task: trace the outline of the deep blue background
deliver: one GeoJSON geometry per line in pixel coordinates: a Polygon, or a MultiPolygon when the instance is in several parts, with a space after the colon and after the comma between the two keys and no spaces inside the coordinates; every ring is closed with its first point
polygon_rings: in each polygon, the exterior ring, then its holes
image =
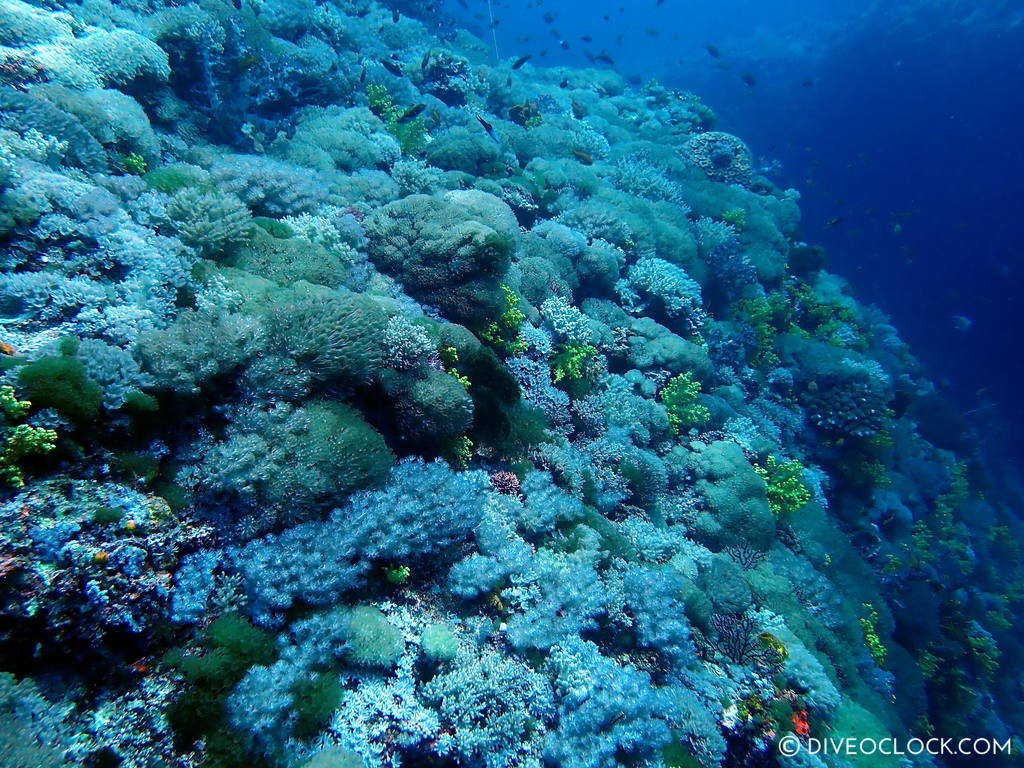
{"type": "MultiPolygon", "coordinates": [[[[532,64],[587,66],[589,54],[609,53],[618,71],[697,93],[719,116],[719,128],[743,137],[757,156],[783,163],[773,180],[801,191],[805,240],[827,247],[832,269],[850,280],[859,299],[880,305],[954,404],[987,440],[1024,454],[1024,401],[1019,390],[1024,379],[1024,193],[1024,3],[1001,0],[882,0],[665,0],[658,6],[655,0],[492,0],[499,51],[504,58],[533,53],[532,64]],[[973,321],[966,333],[954,328],[954,314],[973,321]]],[[[447,0],[447,11],[490,43],[488,0],[447,0]]]]}

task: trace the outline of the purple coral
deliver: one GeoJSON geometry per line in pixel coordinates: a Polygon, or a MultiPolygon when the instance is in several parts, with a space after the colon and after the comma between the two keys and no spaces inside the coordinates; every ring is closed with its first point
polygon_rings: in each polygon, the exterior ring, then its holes
{"type": "Polygon", "coordinates": [[[705,172],[711,181],[748,186],[752,179],[752,160],[750,151],[741,139],[723,132],[708,132],[694,135],[686,144],[684,150],[686,157],[705,172]]]}
{"type": "Polygon", "coordinates": [[[519,478],[514,473],[507,471],[496,471],[490,474],[491,485],[501,494],[519,497],[521,494],[521,490],[519,478]]]}

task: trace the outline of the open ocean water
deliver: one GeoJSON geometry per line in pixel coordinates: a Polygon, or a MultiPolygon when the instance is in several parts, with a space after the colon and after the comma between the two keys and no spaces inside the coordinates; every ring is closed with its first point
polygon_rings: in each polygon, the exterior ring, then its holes
{"type": "Polygon", "coordinates": [[[1022,338],[1024,11],[1019,2],[780,0],[0,0],[0,768],[952,768],[1020,765],[1024,751],[1024,574],[1022,338]]]}

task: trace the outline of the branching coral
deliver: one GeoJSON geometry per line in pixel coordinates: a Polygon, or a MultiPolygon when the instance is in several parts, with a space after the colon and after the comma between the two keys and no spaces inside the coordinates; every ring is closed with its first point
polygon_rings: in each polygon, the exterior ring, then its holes
{"type": "Polygon", "coordinates": [[[682,430],[702,425],[710,419],[710,414],[707,407],[697,402],[697,398],[700,392],[700,385],[690,373],[684,373],[671,378],[660,393],[660,397],[667,410],[669,426],[673,434],[679,434],[682,430]]]}
{"type": "Polygon", "coordinates": [[[804,466],[796,459],[780,463],[775,456],[768,456],[763,466],[755,464],[754,469],[765,481],[769,505],[773,513],[778,517],[786,516],[800,509],[812,499],[812,493],[803,480],[804,466]]]}

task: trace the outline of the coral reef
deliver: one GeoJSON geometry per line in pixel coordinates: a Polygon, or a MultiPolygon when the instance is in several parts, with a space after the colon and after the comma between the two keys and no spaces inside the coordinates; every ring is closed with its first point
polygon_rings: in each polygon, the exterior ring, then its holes
{"type": "Polygon", "coordinates": [[[714,114],[693,95],[629,83],[610,69],[576,70],[497,60],[465,31],[438,37],[420,2],[0,2],[0,750],[11,765],[250,768],[448,766],[471,768],[583,768],[772,765],[780,737],[941,734],[1001,737],[1024,729],[1020,703],[1024,525],[965,437],[943,440],[935,387],[882,315],[859,304],[814,247],[799,241],[798,195],[759,176],[741,139],[714,130],[714,114]]]}

